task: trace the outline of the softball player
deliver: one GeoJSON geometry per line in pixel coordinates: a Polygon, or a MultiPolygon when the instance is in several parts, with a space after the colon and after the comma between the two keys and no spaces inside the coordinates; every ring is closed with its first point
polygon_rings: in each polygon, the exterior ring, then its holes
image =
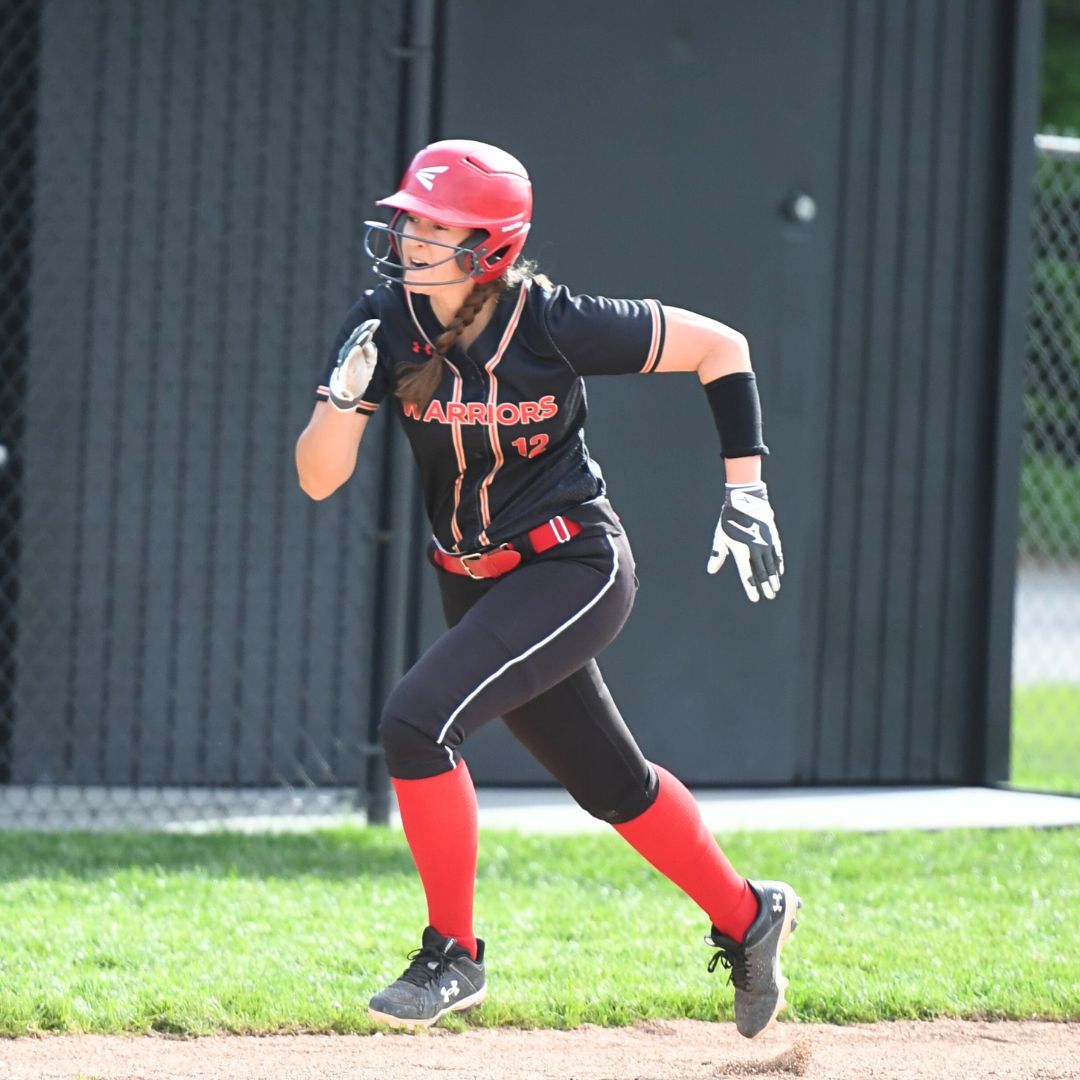
{"type": "Polygon", "coordinates": [[[314,412],[295,449],[301,487],[314,499],[324,499],[350,478],[369,417],[388,400],[412,445],[433,535],[430,551],[449,628],[402,678],[385,703],[380,734],[406,837],[426,894],[429,923],[405,973],[369,1002],[374,1020],[414,1028],[479,1003],[486,993],[485,944],[473,931],[473,901],[477,854],[477,801],[461,748],[469,734],[500,715],[511,731],[589,813],[606,822],[699,905],[710,919],[711,972],[718,962],[731,970],[738,1030],[749,1038],[767,1029],[785,1003],[779,956],[801,903],[789,884],[740,877],[711,836],[690,793],[672,773],[644,758],[605,685],[594,658],[614,640],[630,611],[637,585],[632,552],[582,437],[587,404],[583,376],[696,371],[718,427],[728,483],[706,570],[714,574],[731,555],[749,600],[776,597],[783,572],[782,549],[761,472],[762,438],[760,406],[745,338],[715,320],[650,300],[617,300],[579,295],[553,285],[520,258],[530,227],[532,199],[528,174],[516,158],[488,144],[458,140],[433,143],[415,155],[397,192],[377,203],[393,211],[389,224],[368,221],[365,244],[384,283],[364,294],[348,314],[330,353],[314,412]]]}

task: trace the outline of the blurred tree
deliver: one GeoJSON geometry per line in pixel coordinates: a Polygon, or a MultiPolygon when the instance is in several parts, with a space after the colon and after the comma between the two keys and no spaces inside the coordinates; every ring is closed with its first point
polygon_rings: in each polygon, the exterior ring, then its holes
{"type": "Polygon", "coordinates": [[[1053,129],[1059,131],[1067,129],[1080,134],[1080,0],[1045,0],[1044,52],[1040,130],[1053,129]]]}

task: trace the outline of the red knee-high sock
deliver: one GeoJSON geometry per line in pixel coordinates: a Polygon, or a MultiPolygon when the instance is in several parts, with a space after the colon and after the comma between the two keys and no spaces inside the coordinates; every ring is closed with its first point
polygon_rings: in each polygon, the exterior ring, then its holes
{"type": "Polygon", "coordinates": [[[448,772],[417,780],[392,778],[404,831],[426,894],[429,924],[444,936],[451,936],[475,958],[477,949],[472,920],[478,845],[477,801],[474,786],[465,762],[459,759],[456,768],[448,772]]]}
{"type": "Polygon", "coordinates": [[[692,794],[676,777],[661,767],[653,765],[660,781],[657,800],[638,818],[613,826],[645,859],[686,893],[704,910],[718,931],[740,942],[759,911],[757,899],[744,878],[738,875],[708,830],[692,794]]]}

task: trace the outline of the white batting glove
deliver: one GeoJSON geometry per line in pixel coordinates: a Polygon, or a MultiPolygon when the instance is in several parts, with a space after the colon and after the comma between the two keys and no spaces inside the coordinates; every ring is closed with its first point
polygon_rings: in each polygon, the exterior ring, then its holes
{"type": "Polygon", "coordinates": [[[380,324],[379,319],[370,319],[355,328],[340,350],[337,363],[328,382],[330,404],[340,411],[354,412],[370,382],[374,372],[378,355],[372,339],[380,324]]]}
{"type": "Polygon", "coordinates": [[[750,601],[756,603],[762,594],[767,599],[773,599],[780,590],[780,579],[784,572],[783,552],[772,509],[769,503],[766,484],[758,482],[747,484],[726,484],[726,498],[714,535],[711,555],[707,565],[708,574],[714,574],[722,567],[729,553],[733,556],[740,580],[750,601]]]}

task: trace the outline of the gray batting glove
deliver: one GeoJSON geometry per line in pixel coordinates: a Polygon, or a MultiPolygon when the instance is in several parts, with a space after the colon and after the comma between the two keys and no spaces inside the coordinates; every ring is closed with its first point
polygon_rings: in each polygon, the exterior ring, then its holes
{"type": "Polygon", "coordinates": [[[723,565],[729,554],[733,555],[740,580],[750,601],[756,603],[762,595],[767,599],[773,599],[779,591],[784,568],[782,548],[765,483],[756,482],[748,484],[727,484],[725,501],[714,535],[712,549],[707,568],[708,574],[715,574],[723,565]]]}
{"type": "Polygon", "coordinates": [[[377,349],[371,341],[380,324],[379,319],[370,319],[355,328],[340,350],[337,363],[328,382],[330,404],[340,411],[351,412],[355,410],[370,382],[377,362],[377,349]]]}

